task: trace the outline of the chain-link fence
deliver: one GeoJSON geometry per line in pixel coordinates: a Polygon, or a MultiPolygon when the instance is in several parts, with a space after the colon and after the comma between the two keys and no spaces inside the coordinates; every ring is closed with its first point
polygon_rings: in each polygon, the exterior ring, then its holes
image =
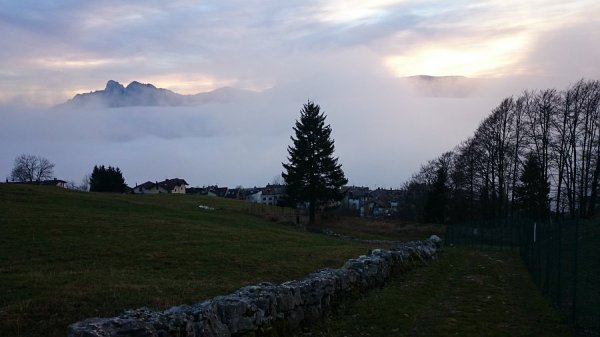
{"type": "Polygon", "coordinates": [[[600,221],[582,220],[573,220],[545,223],[536,222],[524,219],[495,219],[459,224],[448,225],[446,233],[446,243],[456,245],[465,245],[486,249],[514,249],[519,251],[536,284],[544,294],[563,314],[576,333],[581,336],[600,336],[600,221]]]}

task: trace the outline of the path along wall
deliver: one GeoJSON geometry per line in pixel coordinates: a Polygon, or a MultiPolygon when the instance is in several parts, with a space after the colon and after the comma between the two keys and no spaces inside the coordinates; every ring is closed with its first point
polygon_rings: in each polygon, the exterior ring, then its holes
{"type": "Polygon", "coordinates": [[[392,269],[411,266],[416,261],[423,261],[435,258],[441,245],[441,240],[435,235],[427,240],[403,243],[389,250],[376,249],[355,259],[350,259],[339,269],[323,269],[309,275],[305,279],[289,281],[278,285],[266,283],[243,287],[231,294],[217,297],[192,305],[185,305],[173,307],[164,311],[155,311],[145,308],[129,310],[117,317],[109,318],[94,318],[75,323],[68,327],[68,337],[116,337],[133,336],[138,337],[195,336],[286,336],[303,324],[309,324],[315,322],[330,310],[334,304],[353,295],[384,284],[391,275],[392,269]]]}

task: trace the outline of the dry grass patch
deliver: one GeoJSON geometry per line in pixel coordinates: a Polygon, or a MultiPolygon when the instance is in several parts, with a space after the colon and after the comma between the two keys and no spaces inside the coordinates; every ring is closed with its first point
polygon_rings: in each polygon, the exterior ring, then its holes
{"type": "Polygon", "coordinates": [[[342,216],[337,217],[329,217],[323,222],[322,226],[340,234],[349,235],[365,239],[395,240],[398,241],[421,240],[434,234],[443,237],[445,226],[436,224],[422,224],[408,223],[395,219],[378,219],[342,216]]]}

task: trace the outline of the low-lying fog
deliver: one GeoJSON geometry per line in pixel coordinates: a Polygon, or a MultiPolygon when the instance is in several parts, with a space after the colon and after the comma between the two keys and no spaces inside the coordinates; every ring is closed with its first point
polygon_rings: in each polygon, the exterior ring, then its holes
{"type": "Polygon", "coordinates": [[[0,174],[9,177],[14,158],[21,153],[41,155],[55,163],[55,177],[77,183],[97,164],[117,166],[122,169],[128,185],[177,177],[186,179],[192,187],[216,184],[224,186],[259,186],[270,182],[281,173],[294,122],[298,117],[303,104],[309,99],[320,105],[333,129],[337,155],[351,184],[375,187],[399,187],[423,162],[451,149],[472,134],[480,121],[507,95],[518,94],[527,87],[514,88],[497,81],[464,80],[457,83],[431,85],[423,81],[397,80],[374,81],[348,78],[340,81],[289,83],[237,101],[205,104],[191,107],[167,107],[85,108],[77,109],[0,107],[0,174]]]}

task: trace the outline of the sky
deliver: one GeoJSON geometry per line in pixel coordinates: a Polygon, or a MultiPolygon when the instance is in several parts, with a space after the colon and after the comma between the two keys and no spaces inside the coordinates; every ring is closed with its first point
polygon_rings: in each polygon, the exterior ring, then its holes
{"type": "Polygon", "coordinates": [[[471,135],[481,120],[506,96],[517,95],[526,89],[565,88],[579,79],[600,79],[600,0],[482,0],[472,1],[384,0],[362,1],[347,0],[131,1],[58,1],[0,0],[0,177],[9,175],[15,157],[22,153],[41,155],[53,161],[57,178],[78,183],[97,164],[120,166],[129,185],[173,177],[185,178],[191,185],[260,186],[280,175],[293,125],[304,102],[312,99],[323,108],[332,127],[338,157],[351,184],[375,187],[399,187],[424,162],[450,149],[471,135]],[[257,92],[252,98],[180,108],[140,107],[70,111],[53,107],[79,93],[101,90],[110,79],[126,84],[134,80],[185,94],[204,92],[228,86],[257,92]],[[442,80],[433,85],[407,77],[416,75],[465,76],[458,81],[442,80]]]}

